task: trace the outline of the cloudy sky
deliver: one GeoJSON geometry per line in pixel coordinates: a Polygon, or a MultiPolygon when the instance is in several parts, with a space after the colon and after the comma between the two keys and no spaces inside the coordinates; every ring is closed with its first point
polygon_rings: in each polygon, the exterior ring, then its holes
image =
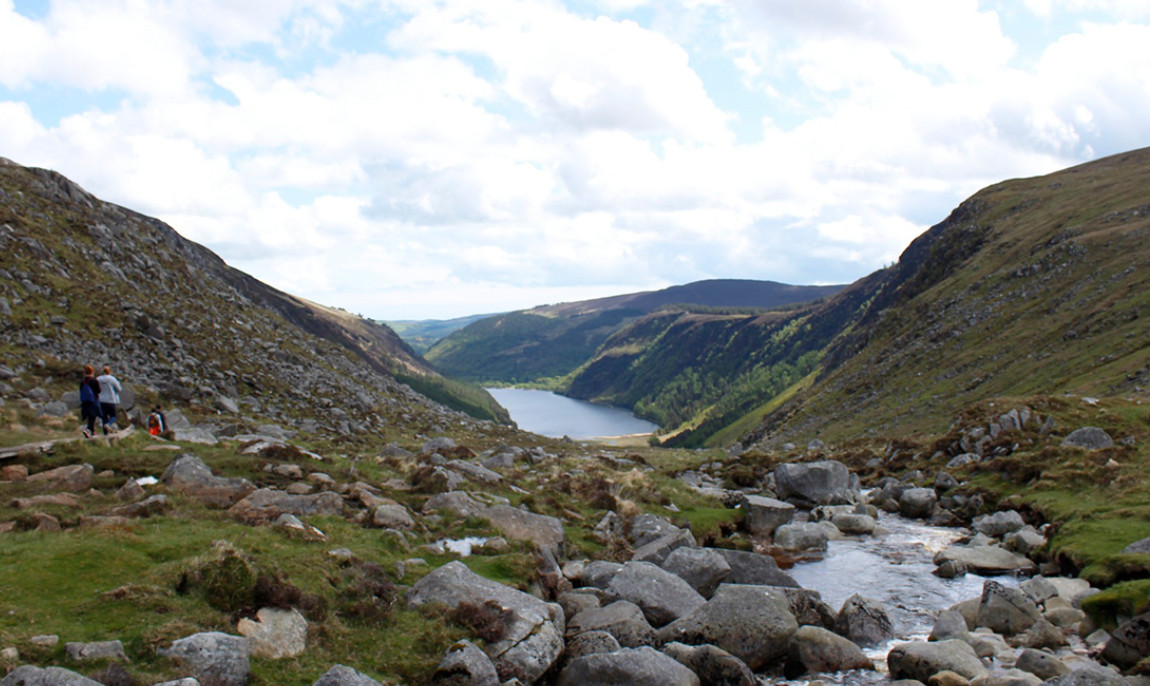
{"type": "Polygon", "coordinates": [[[1150,0],[242,0],[0,0],[0,155],[23,164],[57,169],[102,198],[160,218],[238,267],[283,290],[379,319],[444,318],[663,287],[708,278],[753,278],[802,283],[847,283],[895,260],[907,243],[977,189],[1006,178],[1036,175],[1150,143],[1150,0]]]}

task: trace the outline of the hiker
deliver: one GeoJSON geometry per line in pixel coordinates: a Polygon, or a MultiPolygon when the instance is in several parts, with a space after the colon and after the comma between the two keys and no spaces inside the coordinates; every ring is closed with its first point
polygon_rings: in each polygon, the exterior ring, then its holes
{"type": "Polygon", "coordinates": [[[80,384],[81,419],[86,420],[87,425],[84,431],[85,438],[91,438],[94,434],[95,420],[101,417],[99,402],[100,385],[94,375],[94,368],[90,365],[85,365],[83,378],[80,384]]]}
{"type": "Polygon", "coordinates": [[[153,436],[158,436],[166,430],[166,424],[164,416],[160,406],[156,405],[151,411],[147,419],[147,429],[149,434],[153,436]]]}
{"type": "Polygon", "coordinates": [[[100,409],[103,426],[103,432],[106,436],[109,432],[109,425],[115,426],[117,419],[117,407],[120,403],[120,393],[122,389],[120,382],[111,373],[110,366],[104,366],[103,374],[96,379],[98,383],[100,409]]]}

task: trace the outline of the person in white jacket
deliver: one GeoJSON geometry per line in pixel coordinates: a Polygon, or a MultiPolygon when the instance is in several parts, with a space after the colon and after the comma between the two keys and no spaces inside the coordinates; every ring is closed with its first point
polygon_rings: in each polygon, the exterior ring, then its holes
{"type": "Polygon", "coordinates": [[[103,434],[108,435],[110,424],[114,430],[117,419],[117,407],[120,403],[121,384],[116,377],[111,374],[110,366],[104,366],[103,374],[96,379],[100,387],[99,400],[103,426],[103,434]]]}

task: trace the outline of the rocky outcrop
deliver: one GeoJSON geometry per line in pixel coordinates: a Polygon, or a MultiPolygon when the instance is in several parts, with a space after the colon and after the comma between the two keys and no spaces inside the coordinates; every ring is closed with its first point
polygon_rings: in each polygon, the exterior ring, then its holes
{"type": "Polygon", "coordinates": [[[831,460],[825,460],[809,463],[790,463],[781,465],[775,469],[774,474],[778,498],[789,502],[795,501],[804,506],[810,507],[816,505],[854,503],[857,499],[857,489],[852,488],[851,475],[844,464],[831,460]]]}
{"type": "Polygon", "coordinates": [[[741,659],[753,670],[758,670],[785,656],[790,638],[798,628],[798,623],[790,611],[785,597],[779,590],[762,586],[726,584],[720,586],[712,598],[690,614],[658,630],[658,639],[663,642],[679,642],[691,645],[713,644],[741,659]]]}
{"type": "Polygon", "coordinates": [[[214,686],[246,686],[250,675],[250,662],[248,642],[246,638],[215,632],[207,632],[193,635],[174,641],[169,648],[158,650],[159,654],[176,659],[185,665],[196,679],[202,684],[214,686]]]}
{"type": "Polygon", "coordinates": [[[167,468],[159,480],[171,488],[182,492],[211,507],[226,508],[231,507],[257,488],[247,478],[229,478],[215,476],[207,465],[198,457],[192,454],[185,454],[176,458],[167,468]]]}

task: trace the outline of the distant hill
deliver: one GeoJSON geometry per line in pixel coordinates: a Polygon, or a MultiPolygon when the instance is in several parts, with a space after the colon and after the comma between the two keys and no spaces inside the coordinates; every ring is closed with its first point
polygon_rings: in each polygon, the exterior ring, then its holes
{"type": "Polygon", "coordinates": [[[553,381],[570,373],[589,360],[609,337],[637,320],[661,309],[683,310],[760,311],[823,298],[840,290],[842,286],[796,286],[767,281],[725,279],[704,281],[660,290],[540,307],[481,319],[449,335],[431,348],[424,356],[446,374],[473,381],[517,384],[553,381]]]}
{"type": "Polygon", "coordinates": [[[482,314],[444,320],[377,320],[377,323],[387,326],[397,333],[414,351],[422,355],[428,351],[435,343],[456,331],[476,321],[498,315],[488,314],[482,314]]]}
{"type": "Polygon", "coordinates": [[[784,312],[754,315],[671,312],[650,314],[613,333],[594,357],[567,378],[564,389],[569,395],[626,406],[661,423],[667,443],[689,445],[749,444],[944,430],[960,409],[995,396],[1074,393],[1097,396],[1145,396],[1150,385],[1150,210],[1150,150],[1138,150],[1038,178],[1003,182],[980,192],[956,208],[949,217],[912,242],[894,266],[871,274],[823,301],[784,312]]]}
{"type": "Polygon", "coordinates": [[[160,221],[98,199],[54,171],[24,167],[0,157],[0,326],[4,363],[15,370],[47,365],[72,386],[83,363],[110,364],[148,399],[176,405],[191,403],[211,413],[237,402],[247,413],[292,426],[306,414],[317,432],[337,436],[409,426],[413,432],[444,421],[434,417],[444,409],[430,400],[483,419],[509,420],[505,411],[481,388],[444,378],[385,326],[281,292],[229,266],[207,248],[185,239],[160,221]]]}

